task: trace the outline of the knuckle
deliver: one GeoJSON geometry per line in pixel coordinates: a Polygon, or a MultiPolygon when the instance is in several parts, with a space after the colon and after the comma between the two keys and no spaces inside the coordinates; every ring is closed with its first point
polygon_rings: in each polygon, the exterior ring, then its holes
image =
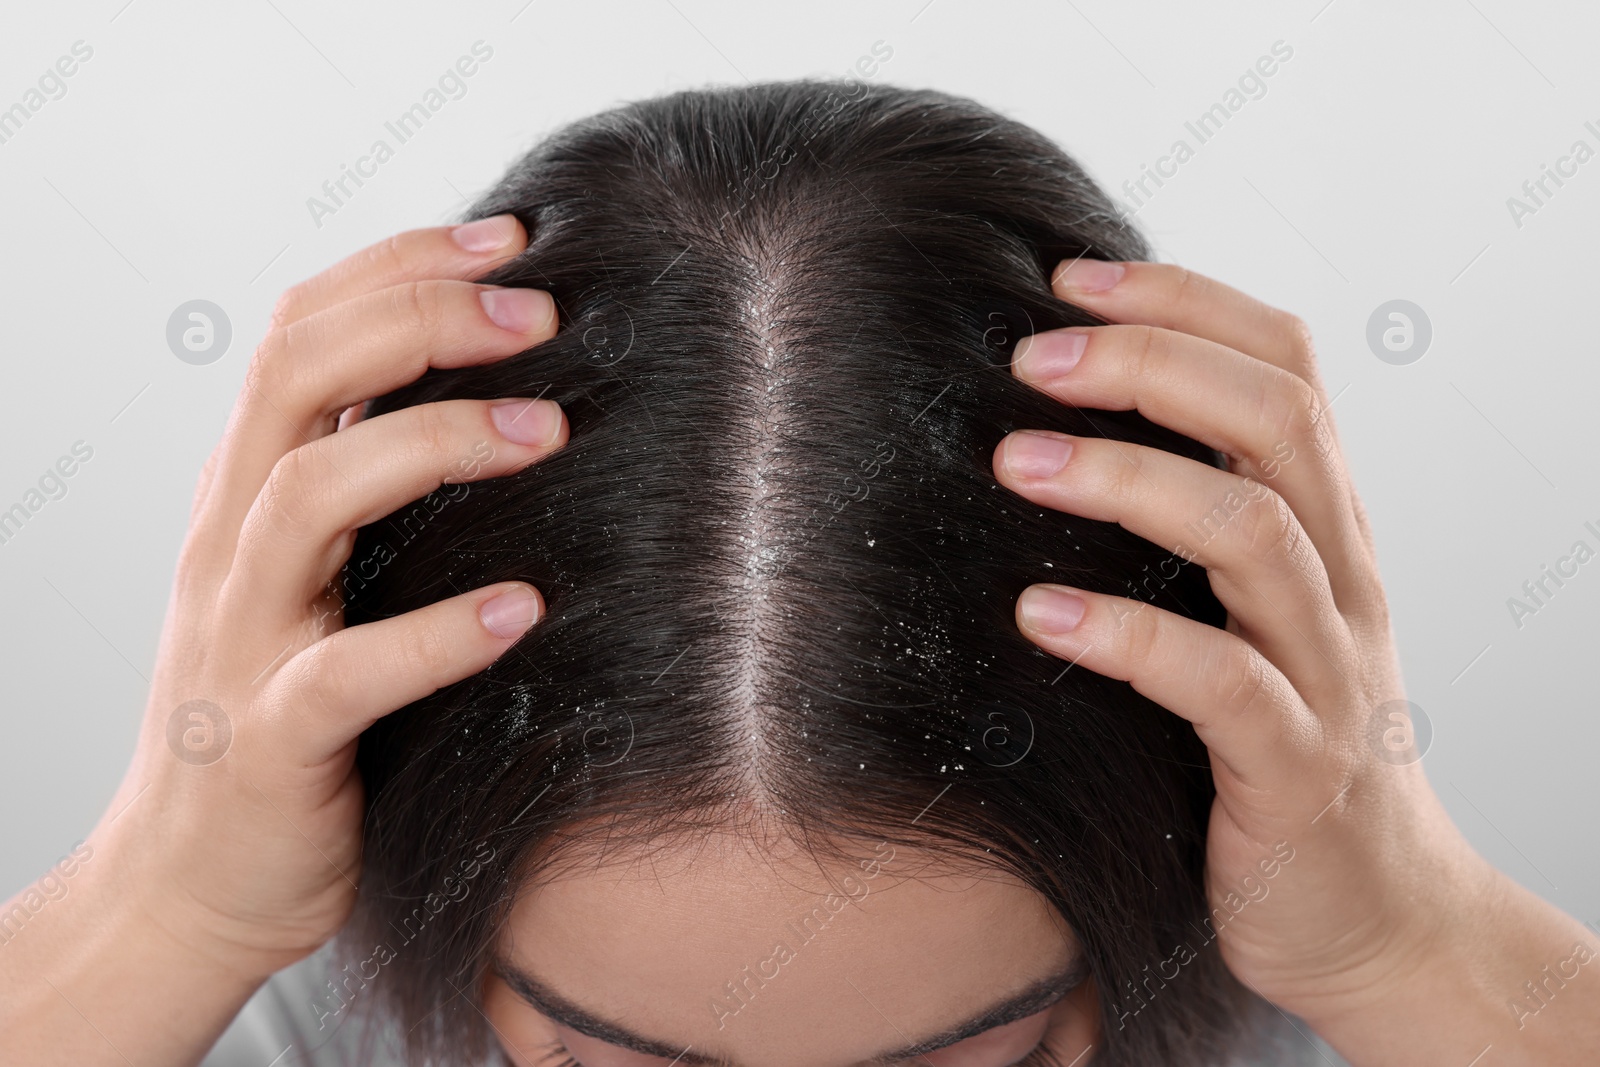
{"type": "Polygon", "coordinates": [[[303,371],[301,353],[306,343],[307,322],[301,321],[269,330],[257,347],[246,372],[245,386],[251,393],[277,403],[293,394],[297,386],[297,378],[303,371]]]}
{"type": "Polygon", "coordinates": [[[1197,301],[1204,303],[1207,297],[1206,286],[1208,279],[1189,268],[1180,265],[1176,269],[1176,278],[1173,288],[1173,300],[1176,305],[1181,306],[1197,301]]]}
{"type": "Polygon", "coordinates": [[[1227,302],[1223,299],[1226,289],[1206,275],[1185,267],[1178,267],[1171,298],[1173,306],[1186,316],[1197,311],[1207,314],[1218,305],[1227,302]]]}
{"type": "Polygon", "coordinates": [[[339,715],[350,702],[351,693],[347,687],[352,684],[353,673],[343,664],[340,650],[343,646],[341,642],[320,639],[309,645],[295,657],[295,669],[292,687],[297,700],[315,716],[325,718],[339,715]]]}
{"type": "Polygon", "coordinates": [[[372,255],[373,265],[379,273],[403,277],[411,276],[416,272],[419,264],[415,244],[408,231],[388,236],[373,247],[372,255]]]}
{"type": "Polygon", "coordinates": [[[289,327],[281,325],[269,329],[257,346],[247,369],[247,382],[264,385],[278,372],[280,367],[288,361],[290,349],[289,327]]]}
{"type": "Polygon", "coordinates": [[[1292,428],[1301,433],[1310,433],[1315,425],[1320,423],[1320,406],[1316,390],[1309,382],[1302,378],[1291,375],[1285,385],[1286,398],[1284,404],[1290,424],[1286,429],[1292,428]]]}
{"type": "Polygon", "coordinates": [[[1250,708],[1270,692],[1270,686],[1263,660],[1246,642],[1236,640],[1227,643],[1225,652],[1220,653],[1213,675],[1217,681],[1217,692],[1223,706],[1237,713],[1250,708]]]}
{"type": "Polygon", "coordinates": [[[1161,611],[1151,609],[1144,602],[1134,599],[1131,607],[1123,606],[1124,620],[1132,623],[1122,628],[1122,649],[1118,658],[1124,662],[1150,664],[1156,655],[1170,646],[1162,638],[1163,624],[1161,611]]]}
{"type": "Polygon", "coordinates": [[[299,309],[303,306],[304,294],[302,287],[297,285],[282,292],[275,302],[269,320],[269,327],[273,329],[280,328],[300,318],[299,309]]]}
{"type": "Polygon", "coordinates": [[[1282,533],[1276,543],[1279,558],[1297,573],[1307,573],[1314,562],[1320,574],[1322,568],[1315,547],[1302,524],[1285,502],[1279,520],[1282,526],[1282,533]]]}
{"type": "Polygon", "coordinates": [[[1166,331],[1146,325],[1131,326],[1133,333],[1129,340],[1129,372],[1133,381],[1147,381],[1151,376],[1163,373],[1171,355],[1170,339],[1166,331]]]}
{"type": "Polygon", "coordinates": [[[1118,447],[1096,448],[1092,454],[1097,454],[1108,467],[1108,482],[1106,500],[1133,501],[1141,499],[1148,484],[1148,476],[1145,471],[1145,452],[1141,447],[1118,447]]]}
{"type": "Polygon", "coordinates": [[[1302,532],[1298,521],[1287,501],[1277,493],[1269,489],[1256,494],[1241,514],[1241,548],[1252,557],[1259,557],[1264,554],[1276,558],[1292,554],[1302,532]]]}
{"type": "Polygon", "coordinates": [[[1362,582],[1356,601],[1345,614],[1352,631],[1363,636],[1387,642],[1392,626],[1392,616],[1388,597],[1381,580],[1362,582]]]}
{"type": "Polygon", "coordinates": [[[430,281],[407,282],[395,288],[395,294],[398,314],[410,321],[411,327],[428,337],[435,337],[440,333],[446,311],[442,288],[438,283],[430,281]]]}
{"type": "Polygon", "coordinates": [[[1317,391],[1308,381],[1292,374],[1285,374],[1268,387],[1262,401],[1261,417],[1273,427],[1276,441],[1289,443],[1297,453],[1304,451],[1317,456],[1327,456],[1333,444],[1329,421],[1325,418],[1317,391]]]}
{"type": "Polygon", "coordinates": [[[414,439],[421,443],[430,455],[444,455],[453,452],[456,438],[455,421],[448,412],[448,405],[440,403],[425,403],[409,409],[414,425],[414,439]]]}
{"type": "Polygon", "coordinates": [[[246,369],[241,391],[241,403],[253,409],[265,403],[275,403],[277,398],[283,396],[286,376],[283,368],[287,362],[286,351],[287,343],[281,330],[275,330],[268,333],[258,345],[246,369]]]}
{"type": "Polygon", "coordinates": [[[1299,364],[1308,365],[1314,361],[1315,347],[1311,329],[1307,322],[1295,314],[1279,310],[1276,314],[1276,326],[1285,346],[1299,364]]]}
{"type": "Polygon", "coordinates": [[[311,446],[303,446],[288,452],[277,461],[267,476],[257,502],[263,519],[271,525],[276,536],[300,534],[310,530],[316,509],[309,505],[315,494],[314,488],[320,478],[318,465],[310,462],[311,446]]]}
{"type": "Polygon", "coordinates": [[[421,671],[425,676],[437,676],[447,671],[459,658],[455,651],[455,646],[437,618],[419,619],[417,625],[409,629],[400,645],[400,662],[395,665],[400,669],[409,672],[421,671]]]}

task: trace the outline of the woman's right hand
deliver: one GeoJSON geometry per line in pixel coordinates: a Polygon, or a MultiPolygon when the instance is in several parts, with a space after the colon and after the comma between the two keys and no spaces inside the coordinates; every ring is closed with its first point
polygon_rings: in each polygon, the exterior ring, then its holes
{"type": "MultiPolygon", "coordinates": [[[[466,225],[411,231],[369,248],[283,295],[220,441],[201,473],[176,573],[136,751],[126,777],[88,842],[93,851],[66,897],[19,932],[0,968],[0,1054],[5,1062],[120,1062],[139,1047],[131,1062],[177,1062],[201,1055],[220,1030],[156,1047],[122,1006],[96,1002],[102,975],[123,965],[112,938],[93,950],[76,933],[126,915],[123,925],[214,972],[242,976],[245,989],[316,949],[339,929],[351,911],[360,878],[363,790],[353,764],[357,737],[377,718],[487,667],[531,626],[543,607],[536,589],[517,582],[473,590],[394,618],[345,629],[337,583],[358,529],[447,484],[504,475],[536,462],[566,442],[568,425],[554,402],[446,400],[361,419],[363,402],[417,379],[428,367],[462,367],[511,356],[554,336],[557,315],[549,294],[470,282],[524,249],[527,235],[513,217],[501,216],[466,225]],[[71,1023],[82,1042],[48,1030],[50,1017],[71,1023]],[[62,1052],[80,1044],[87,1058],[62,1052]]],[[[169,976],[130,970],[156,986],[169,976]]]]}

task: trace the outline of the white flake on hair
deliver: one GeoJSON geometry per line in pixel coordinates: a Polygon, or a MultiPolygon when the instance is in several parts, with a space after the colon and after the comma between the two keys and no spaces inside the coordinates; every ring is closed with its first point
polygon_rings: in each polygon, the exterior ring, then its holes
{"type": "Polygon", "coordinates": [[[770,692],[765,666],[771,662],[773,627],[783,609],[773,593],[784,556],[785,520],[778,509],[775,486],[787,418],[784,412],[787,356],[780,328],[782,292],[786,279],[784,259],[766,256],[761,249],[751,249],[748,262],[748,291],[739,309],[742,328],[750,342],[749,433],[742,447],[748,447],[748,495],[736,535],[743,572],[734,625],[743,647],[734,660],[732,704],[741,718],[739,734],[747,742],[739,747],[757,796],[765,792],[760,780],[769,722],[764,705],[770,692]]]}

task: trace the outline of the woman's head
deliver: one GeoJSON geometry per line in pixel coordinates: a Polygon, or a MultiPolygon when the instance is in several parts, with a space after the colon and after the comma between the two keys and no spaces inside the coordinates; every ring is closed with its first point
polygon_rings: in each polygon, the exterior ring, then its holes
{"type": "Polygon", "coordinates": [[[1210,450],[1132,414],[1069,410],[1014,379],[1007,361],[1020,336],[1095,320],[1051,296],[1046,271],[1061,258],[1146,259],[1146,248],[1079,168],[1040,135],[959,98],[861,84],[797,83],[679,94],[606,113],[562,131],[521,160],[471,214],[515,213],[530,233],[529,249],[485,281],[549,289],[565,324],[555,339],[510,361],[428,376],[374,403],[372,413],[447,398],[552,397],[567,411],[572,438],[559,454],[507,478],[453,485],[361,532],[343,580],[352,625],[494,582],[520,578],[542,590],[548,614],[490,669],[391,715],[363,736],[359,759],[370,802],[360,904],[344,944],[408,1031],[416,1055],[477,1054],[494,1034],[535,1062],[556,1033],[570,1036],[584,1067],[628,1067],[720,1055],[747,1067],[842,1067],[957,1029],[1008,998],[1023,1020],[927,1055],[935,1067],[1004,1067],[1032,1048],[1048,1020],[1063,1041],[1085,1023],[1099,1064],[1208,1062],[1225,1044],[1240,997],[1211,946],[1171,971],[1176,945],[1205,943],[1204,828],[1212,793],[1205,750],[1187,725],[1122,684],[1048,657],[1016,630],[1012,605],[1028,583],[1053,580],[1143,600],[1221,625],[1204,573],[1118,527],[1039,509],[994,482],[990,455],[1003,434],[1023,426],[1132,440],[1213,462],[1210,450]],[[654,1042],[660,1058],[626,1051],[618,1027],[654,1042]],[[1086,977],[1048,1019],[1041,1009],[1086,977]],[[571,1024],[554,1031],[533,1003],[571,1024]]]}

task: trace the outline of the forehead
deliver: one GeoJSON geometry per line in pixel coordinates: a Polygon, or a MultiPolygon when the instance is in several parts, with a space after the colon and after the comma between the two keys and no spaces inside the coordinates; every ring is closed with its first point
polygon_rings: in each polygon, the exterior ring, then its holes
{"type": "Polygon", "coordinates": [[[582,1008],[650,1037],[720,1052],[742,1063],[781,1062],[776,1050],[803,1048],[819,1062],[848,1062],[864,1053],[896,1046],[963,1021],[1002,997],[1071,963],[1077,948],[1063,922],[1042,896],[1002,871],[970,865],[954,870],[947,860],[920,848],[867,839],[843,847],[841,857],[816,858],[798,847],[768,844],[757,848],[730,835],[709,835],[594,867],[563,865],[560,875],[537,882],[522,893],[502,934],[500,956],[582,1008]]]}

